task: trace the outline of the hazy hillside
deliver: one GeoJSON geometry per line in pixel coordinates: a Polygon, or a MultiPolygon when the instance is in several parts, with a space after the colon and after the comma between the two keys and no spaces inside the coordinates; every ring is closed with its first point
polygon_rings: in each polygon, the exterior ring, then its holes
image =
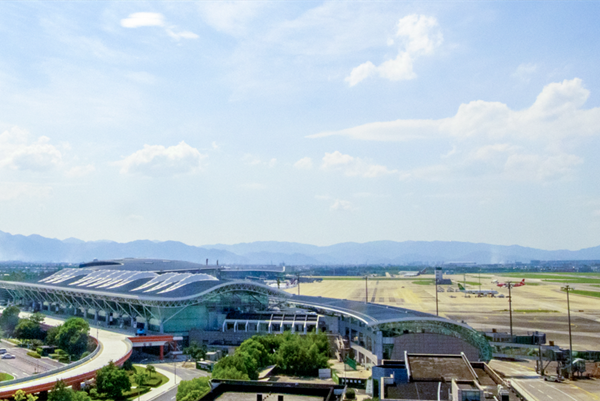
{"type": "Polygon", "coordinates": [[[342,243],[329,246],[319,246],[287,242],[268,241],[227,245],[220,244],[197,247],[174,241],[162,242],[143,240],[121,243],[110,241],[93,241],[87,242],[74,238],[69,238],[63,241],[35,235],[25,236],[0,232],[0,261],[53,262],[78,263],[95,259],[107,259],[129,257],[142,257],[172,259],[204,263],[207,257],[212,264],[217,260],[222,264],[275,264],[284,263],[290,265],[356,264],[404,264],[418,262],[453,262],[499,263],[510,261],[528,262],[533,259],[546,260],[581,260],[600,259],[600,246],[576,251],[560,250],[556,252],[518,246],[504,246],[476,243],[445,241],[407,241],[403,242],[385,241],[377,241],[365,243],[342,243]]]}

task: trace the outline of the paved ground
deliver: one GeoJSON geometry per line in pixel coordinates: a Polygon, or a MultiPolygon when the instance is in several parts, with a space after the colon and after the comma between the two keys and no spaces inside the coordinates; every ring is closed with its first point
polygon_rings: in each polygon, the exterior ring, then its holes
{"type": "Polygon", "coordinates": [[[37,359],[27,355],[28,349],[20,348],[6,341],[0,341],[0,348],[6,348],[8,353],[15,355],[16,359],[0,359],[0,371],[11,374],[14,378],[20,378],[29,376],[33,374],[45,372],[54,369],[64,366],[64,364],[49,358],[45,358],[37,359]]]}
{"type": "Polygon", "coordinates": [[[176,369],[177,379],[177,384],[182,380],[190,380],[196,377],[208,376],[210,373],[192,368],[184,368],[182,362],[174,363],[166,363],[161,363],[153,364],[159,372],[166,375],[170,379],[169,382],[158,388],[142,396],[140,401],[175,401],[177,390],[174,374],[176,369]]]}

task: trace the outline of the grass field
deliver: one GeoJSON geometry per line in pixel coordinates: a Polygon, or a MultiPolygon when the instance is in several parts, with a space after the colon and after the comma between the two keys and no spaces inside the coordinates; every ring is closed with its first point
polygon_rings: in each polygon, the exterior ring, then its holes
{"type": "Polygon", "coordinates": [[[571,290],[570,293],[573,294],[587,296],[600,298],[600,292],[594,291],[576,290],[571,290]]]}
{"type": "Polygon", "coordinates": [[[0,372],[0,382],[4,381],[13,380],[14,378],[13,376],[7,373],[0,372]]]}
{"type": "MultiPolygon", "coordinates": [[[[558,311],[554,310],[534,309],[513,309],[513,312],[518,313],[558,313],[558,311]]],[[[508,312],[508,309],[502,309],[504,310],[500,310],[500,312],[508,312]]]]}
{"type": "Polygon", "coordinates": [[[565,278],[563,279],[545,279],[542,281],[548,282],[559,283],[580,284],[600,284],[600,279],[584,278],[565,278]]]}

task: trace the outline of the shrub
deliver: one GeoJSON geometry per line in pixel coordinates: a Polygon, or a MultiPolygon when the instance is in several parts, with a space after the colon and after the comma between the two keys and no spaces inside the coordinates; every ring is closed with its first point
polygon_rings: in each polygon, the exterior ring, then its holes
{"type": "Polygon", "coordinates": [[[28,353],[27,351],[27,355],[35,358],[41,358],[41,355],[37,352],[33,351],[29,351],[28,353]]]}
{"type": "Polygon", "coordinates": [[[356,398],[356,394],[354,389],[350,388],[351,389],[347,389],[346,394],[346,399],[352,400],[356,398]]]}

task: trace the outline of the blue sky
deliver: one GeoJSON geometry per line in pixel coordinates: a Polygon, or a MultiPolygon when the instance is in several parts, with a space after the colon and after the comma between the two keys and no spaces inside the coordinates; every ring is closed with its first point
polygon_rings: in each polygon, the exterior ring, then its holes
{"type": "Polygon", "coordinates": [[[347,241],[398,240],[450,240],[531,246],[546,249],[576,249],[600,245],[600,100],[598,2],[368,2],[340,1],[20,2],[0,1],[0,230],[16,234],[40,234],[48,237],[127,241],[138,239],[176,240],[195,245],[273,240],[323,245],[347,241]]]}

